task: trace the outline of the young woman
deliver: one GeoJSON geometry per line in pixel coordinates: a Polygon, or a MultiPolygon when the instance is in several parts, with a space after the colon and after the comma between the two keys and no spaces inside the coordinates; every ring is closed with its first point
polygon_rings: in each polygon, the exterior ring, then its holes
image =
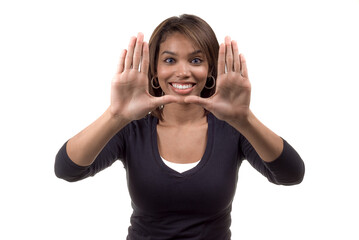
{"type": "Polygon", "coordinates": [[[77,181],[93,175],[107,167],[117,160],[121,160],[126,170],[129,192],[131,197],[133,210],[127,239],[216,239],[230,239],[231,207],[236,187],[238,170],[243,160],[247,159],[253,167],[275,184],[290,185],[301,183],[304,175],[304,163],[295,150],[284,140],[262,124],[251,111],[250,106],[251,86],[249,81],[245,58],[238,51],[237,43],[226,36],[224,44],[219,45],[213,30],[204,20],[192,15],[183,15],[165,20],[155,30],[148,44],[143,41],[143,33],[131,38],[128,48],[122,52],[117,72],[113,79],[111,89],[111,103],[107,110],[96,121],[65,143],[56,156],[55,172],[58,177],[70,181],[77,181]]]}

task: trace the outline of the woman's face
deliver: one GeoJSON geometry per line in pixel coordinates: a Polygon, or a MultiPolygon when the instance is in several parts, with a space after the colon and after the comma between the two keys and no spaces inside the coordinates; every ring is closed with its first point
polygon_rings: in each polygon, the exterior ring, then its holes
{"type": "Polygon", "coordinates": [[[204,53],[197,47],[185,36],[179,33],[174,33],[166,37],[168,38],[160,45],[157,68],[157,74],[158,80],[163,92],[167,95],[178,95],[182,96],[195,95],[199,96],[206,82],[208,71],[208,63],[204,53]]]}

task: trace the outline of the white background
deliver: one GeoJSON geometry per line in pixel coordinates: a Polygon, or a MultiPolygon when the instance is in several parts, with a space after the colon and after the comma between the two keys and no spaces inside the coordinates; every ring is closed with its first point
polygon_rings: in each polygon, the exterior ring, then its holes
{"type": "Polygon", "coordinates": [[[142,30],[147,41],[155,27],[166,18],[184,13],[196,14],[204,19],[212,26],[220,43],[227,34],[238,41],[242,53],[246,56],[252,87],[252,109],[259,119],[294,146],[306,163],[306,177],[301,185],[289,187],[277,186],[270,183],[245,162],[240,169],[237,189],[232,212],[232,239],[265,239],[269,240],[306,239],[359,239],[358,226],[359,218],[358,175],[358,129],[359,35],[359,0],[320,1],[316,0],[286,1],[273,0],[213,1],[94,1],[65,0],[59,1],[26,1],[6,0],[0,2],[0,141],[0,239],[77,239],[125,239],[131,212],[130,200],[127,189],[125,171],[120,161],[94,177],[75,183],[68,183],[55,177],[53,167],[55,155],[64,142],[93,121],[106,110],[110,97],[110,84],[121,50],[127,47],[129,38],[142,30]]]}

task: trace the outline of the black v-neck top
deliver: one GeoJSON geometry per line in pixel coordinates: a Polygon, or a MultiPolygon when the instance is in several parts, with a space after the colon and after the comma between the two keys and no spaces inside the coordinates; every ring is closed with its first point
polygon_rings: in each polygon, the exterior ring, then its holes
{"type": "Polygon", "coordinates": [[[107,167],[117,160],[121,160],[126,170],[128,188],[132,202],[133,213],[131,217],[131,225],[128,230],[128,239],[135,240],[163,239],[210,240],[230,239],[231,212],[232,202],[236,189],[239,168],[243,160],[247,159],[251,165],[268,179],[271,183],[286,185],[298,184],[302,181],[304,174],[304,163],[295,150],[284,140],[284,148],[282,153],[275,161],[268,163],[263,162],[250,143],[236,130],[228,124],[215,118],[212,114],[208,114],[208,129],[206,149],[200,162],[193,169],[180,173],[168,167],[161,159],[158,148],[157,139],[157,129],[158,119],[150,115],[140,120],[131,122],[113,137],[101,152],[92,165],[85,167],[76,165],[68,156],[66,152],[66,143],[58,152],[55,162],[55,172],[58,177],[70,181],[77,181],[93,175],[107,167]]]}

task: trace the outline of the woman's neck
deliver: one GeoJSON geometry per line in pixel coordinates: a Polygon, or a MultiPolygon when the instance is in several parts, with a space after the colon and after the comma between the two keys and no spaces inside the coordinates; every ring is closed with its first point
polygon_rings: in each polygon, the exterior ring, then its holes
{"type": "Polygon", "coordinates": [[[176,126],[193,125],[202,124],[208,121],[205,115],[205,111],[204,108],[198,105],[190,104],[179,104],[173,103],[171,104],[167,104],[163,109],[163,114],[162,112],[163,119],[160,123],[160,124],[165,125],[176,126]]]}

